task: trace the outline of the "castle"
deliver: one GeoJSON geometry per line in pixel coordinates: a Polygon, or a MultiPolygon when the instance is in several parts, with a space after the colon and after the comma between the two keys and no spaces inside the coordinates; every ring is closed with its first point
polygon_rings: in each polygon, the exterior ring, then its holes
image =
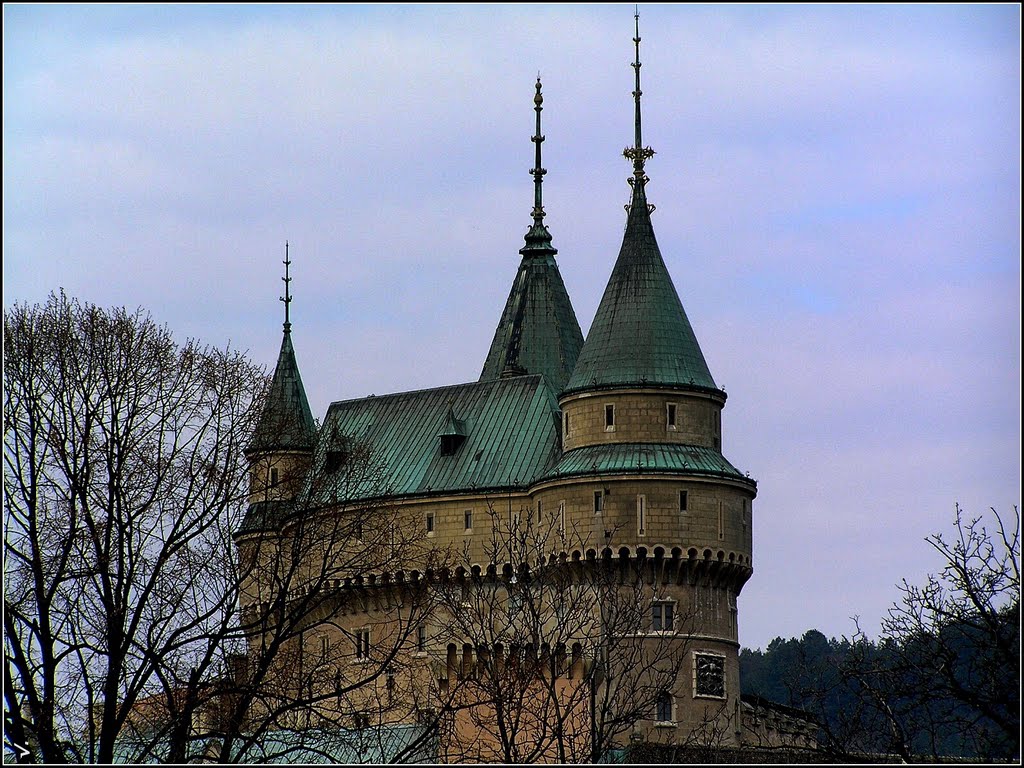
{"type": "Polygon", "coordinates": [[[658,247],[646,191],[645,163],[655,153],[641,141],[640,36],[636,33],[634,142],[623,154],[632,162],[631,193],[621,248],[585,341],[559,271],[542,201],[541,83],[537,81],[533,212],[518,269],[477,382],[334,402],[317,429],[307,401],[291,341],[286,254],[284,336],[270,392],[248,451],[251,470],[250,509],[235,539],[248,579],[240,613],[253,628],[248,664],[275,643],[292,649],[268,673],[262,712],[282,728],[339,726],[355,731],[387,725],[431,724],[440,741],[432,755],[448,761],[593,760],[632,741],[738,748],[750,742],[754,719],[740,697],[737,597],[752,573],[753,502],[758,486],[723,456],[721,413],[727,398],[712,376],[658,247]],[[304,720],[274,715],[275,702],[306,700],[304,720]]]}

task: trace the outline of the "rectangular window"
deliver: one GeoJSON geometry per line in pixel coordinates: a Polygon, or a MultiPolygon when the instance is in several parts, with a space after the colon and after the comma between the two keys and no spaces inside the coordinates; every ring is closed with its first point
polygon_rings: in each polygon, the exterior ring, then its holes
{"type": "Polygon", "coordinates": [[[570,434],[570,418],[568,412],[565,412],[563,416],[564,421],[563,432],[563,436],[566,437],[570,434]]]}
{"type": "Polygon", "coordinates": [[[677,428],[676,417],[676,403],[667,403],[667,426],[669,430],[674,430],[677,428]]]}
{"type": "Polygon", "coordinates": [[[751,500],[747,499],[744,499],[742,517],[742,528],[744,536],[747,532],[748,522],[748,517],[751,511],[751,500]]]}
{"type": "Polygon", "coordinates": [[[363,529],[362,512],[357,512],[353,520],[353,535],[358,539],[363,539],[363,529]]]}
{"type": "Polygon", "coordinates": [[[542,522],[543,518],[543,506],[542,501],[538,500],[537,503],[537,520],[542,522]]]}
{"type": "Polygon", "coordinates": [[[435,516],[433,512],[426,512],[426,531],[428,535],[433,535],[435,528],[435,516]]]}
{"type": "Polygon", "coordinates": [[[329,659],[331,642],[329,636],[323,634],[320,638],[320,661],[325,662],[329,659]]]}
{"type": "Polygon", "coordinates": [[[356,658],[360,660],[368,660],[370,653],[370,629],[358,629],[355,636],[356,650],[356,658]]]}
{"type": "Polygon", "coordinates": [[[606,431],[610,431],[614,430],[615,426],[614,405],[608,403],[605,407],[605,427],[606,431]]]}
{"type": "Polygon", "coordinates": [[[688,491],[684,490],[679,490],[679,508],[680,512],[684,512],[688,511],[688,491]]]}
{"type": "Polygon", "coordinates": [[[595,514],[600,514],[603,510],[603,491],[595,491],[594,494],[594,510],[595,514]]]}
{"type": "Polygon", "coordinates": [[[426,627],[422,625],[417,626],[416,646],[416,650],[421,653],[426,651],[426,627]]]}
{"type": "Polygon", "coordinates": [[[466,510],[464,513],[464,527],[466,531],[471,531],[473,527],[472,514],[472,510],[466,510]]]}
{"type": "Polygon", "coordinates": [[[565,500],[560,500],[558,508],[558,528],[559,532],[564,534],[565,530],[565,500]]]}
{"type": "Polygon", "coordinates": [[[703,653],[694,653],[694,695],[704,697],[725,698],[726,694],[725,681],[725,658],[719,655],[703,653]]]}
{"type": "Polygon", "coordinates": [[[724,511],[723,507],[724,501],[723,503],[720,499],[718,507],[718,539],[724,539],[724,511]]]}
{"type": "Polygon", "coordinates": [[[664,691],[658,694],[656,702],[656,722],[673,722],[673,698],[669,692],[664,691]]]}
{"type": "Polygon", "coordinates": [[[269,484],[272,486],[276,486],[279,481],[279,471],[277,467],[271,467],[269,471],[269,484]]]}
{"type": "Polygon", "coordinates": [[[674,603],[665,601],[652,602],[652,630],[656,632],[670,632],[674,630],[674,603]]]}
{"type": "Polygon", "coordinates": [[[641,494],[637,496],[637,512],[638,534],[642,536],[646,534],[646,496],[641,494]]]}

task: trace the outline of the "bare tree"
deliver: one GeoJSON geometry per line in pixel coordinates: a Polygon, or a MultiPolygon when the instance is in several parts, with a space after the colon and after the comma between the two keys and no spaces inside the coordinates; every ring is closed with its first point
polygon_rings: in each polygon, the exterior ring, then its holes
{"type": "Polygon", "coordinates": [[[173,687],[187,691],[176,699],[184,714],[198,705],[200,682],[222,660],[215,641],[230,597],[215,564],[224,564],[231,522],[239,519],[247,482],[243,448],[266,376],[236,351],[211,349],[190,340],[180,347],[142,311],[106,310],[58,294],[42,306],[16,306],[4,315],[5,722],[10,738],[31,751],[24,759],[51,762],[100,762],[151,757],[157,744],[139,735],[129,755],[116,754],[131,730],[138,702],[173,687]]]}
{"type": "MultiPolygon", "coordinates": [[[[439,590],[438,609],[449,618],[449,636],[441,692],[447,719],[443,730],[451,737],[440,745],[444,759],[460,761],[497,761],[509,763],[595,761],[644,719],[654,720],[658,694],[674,686],[686,652],[686,616],[678,616],[674,632],[652,636],[642,632],[650,619],[650,603],[658,595],[658,579],[650,564],[618,558],[572,557],[595,548],[554,509],[546,515],[531,508],[517,508],[510,502],[488,507],[489,538],[484,546],[483,563],[474,563],[468,548],[448,582],[439,590]]],[[[610,531],[605,544],[610,546],[615,534],[610,531]]]]}
{"type": "Polygon", "coordinates": [[[388,492],[370,449],[339,435],[324,435],[303,469],[264,487],[246,450],[267,389],[267,376],[237,352],[176,342],[144,313],[82,304],[60,293],[41,306],[16,306],[4,315],[5,725],[14,758],[30,762],[190,761],[257,762],[281,757],[335,758],[361,751],[371,756],[421,755],[421,729],[404,741],[370,744],[362,725],[410,722],[415,712],[411,697],[395,695],[423,671],[405,650],[414,629],[421,624],[429,592],[418,572],[405,577],[400,563],[416,560],[429,570],[434,555],[412,540],[398,510],[380,501],[388,492]]]}
{"type": "Polygon", "coordinates": [[[943,569],[919,587],[903,581],[901,601],[892,607],[882,623],[882,640],[891,644],[893,652],[887,671],[886,707],[892,711],[904,710],[907,714],[904,723],[892,726],[907,734],[908,746],[916,752],[937,756],[954,742],[962,753],[985,758],[1020,756],[1020,515],[1016,506],[1009,522],[993,509],[990,520],[979,517],[967,519],[957,504],[952,538],[936,533],[925,539],[943,559],[943,569]]]}

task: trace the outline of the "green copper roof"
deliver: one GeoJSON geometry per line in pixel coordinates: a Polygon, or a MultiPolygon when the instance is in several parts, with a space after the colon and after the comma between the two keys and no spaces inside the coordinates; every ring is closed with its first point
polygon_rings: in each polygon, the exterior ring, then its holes
{"type": "Polygon", "coordinates": [[[583,336],[555,260],[551,248],[549,256],[524,255],[493,339],[480,379],[484,381],[510,375],[543,374],[556,394],[564,387],[572,372],[583,344],[583,336]]]}
{"type": "Polygon", "coordinates": [[[662,386],[691,389],[717,389],[656,242],[643,184],[634,179],[634,190],[621,249],[575,368],[565,389],[566,393],[590,389],[624,386],[662,386]]]}
{"type": "Polygon", "coordinates": [[[316,439],[316,428],[307,399],[299,372],[287,323],[279,356],[264,407],[255,431],[247,449],[247,453],[281,450],[312,450],[316,439]]]}
{"type": "MultiPolygon", "coordinates": [[[[327,454],[341,446],[368,445],[374,466],[379,465],[382,475],[349,483],[344,491],[348,500],[386,495],[420,495],[520,489],[529,485],[557,460],[559,453],[558,413],[556,399],[541,375],[531,375],[465,384],[332,403],[328,411],[314,458],[314,467],[325,467],[327,454]],[[441,441],[454,430],[466,436],[451,455],[445,455],[441,441]]],[[[329,503],[338,499],[314,498],[312,503],[329,503]]],[[[321,483],[330,493],[331,483],[321,483]]]]}
{"type": "Polygon", "coordinates": [[[564,387],[572,372],[583,344],[583,336],[554,257],[557,252],[551,242],[551,235],[543,221],[542,180],[547,171],[541,167],[541,146],[544,140],[541,130],[542,95],[539,76],[534,99],[536,115],[535,152],[535,166],[530,172],[534,178],[533,222],[525,237],[525,245],[520,251],[523,257],[490,347],[480,379],[484,381],[510,375],[543,374],[557,395],[564,387]]]}
{"type": "Polygon", "coordinates": [[[706,447],[682,444],[654,443],[630,443],[588,446],[567,452],[544,479],[594,475],[667,473],[675,475],[686,475],[720,477],[743,481],[756,488],[756,482],[740,472],[717,451],[706,447]]]}

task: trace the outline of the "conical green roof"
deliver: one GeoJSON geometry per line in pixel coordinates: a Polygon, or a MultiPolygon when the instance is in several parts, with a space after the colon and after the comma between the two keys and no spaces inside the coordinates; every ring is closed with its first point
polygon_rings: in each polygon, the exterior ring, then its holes
{"type": "Polygon", "coordinates": [[[621,248],[606,289],[564,394],[593,389],[619,387],[664,387],[705,390],[717,388],[657,245],[644,188],[645,177],[641,175],[632,179],[634,189],[621,248]]]}
{"type": "Polygon", "coordinates": [[[299,372],[289,330],[286,325],[280,352],[267,398],[256,429],[247,449],[247,453],[287,450],[312,450],[316,439],[316,428],[299,372]]]}
{"type": "Polygon", "coordinates": [[[583,344],[583,335],[553,255],[549,238],[547,252],[537,253],[526,248],[484,365],[480,381],[491,380],[510,375],[542,374],[556,393],[564,387],[572,372],[583,344]]]}

